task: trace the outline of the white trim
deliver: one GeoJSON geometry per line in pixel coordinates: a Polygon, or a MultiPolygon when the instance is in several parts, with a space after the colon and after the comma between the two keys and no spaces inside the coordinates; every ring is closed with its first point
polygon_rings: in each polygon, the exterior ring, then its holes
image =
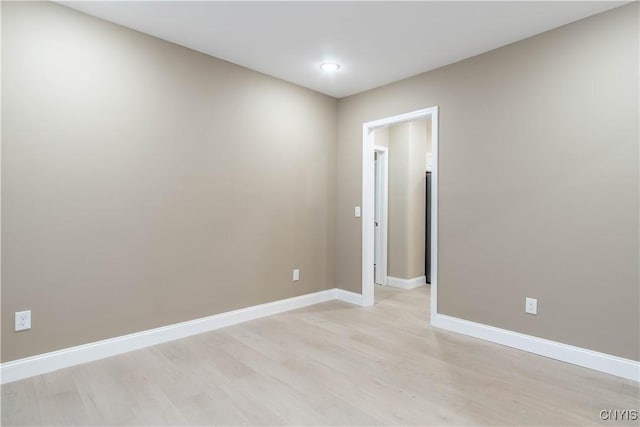
{"type": "Polygon", "coordinates": [[[378,154],[377,170],[374,172],[378,175],[380,183],[376,197],[378,204],[375,208],[380,208],[378,223],[378,238],[375,243],[378,248],[378,259],[375,259],[376,271],[375,283],[383,285],[387,285],[388,249],[388,187],[389,151],[387,147],[375,145],[374,149],[378,154]]]}
{"type": "Polygon", "coordinates": [[[391,276],[387,276],[387,285],[394,287],[408,290],[423,286],[426,286],[426,276],[421,276],[410,279],[404,279],[391,276]]]}
{"type": "Polygon", "coordinates": [[[374,162],[373,158],[374,148],[374,130],[379,127],[427,117],[431,117],[432,139],[432,153],[433,157],[432,172],[431,223],[431,321],[437,313],[437,265],[438,189],[438,106],[428,108],[369,122],[363,123],[362,168],[362,289],[363,306],[369,306],[374,304],[374,290],[375,286],[373,274],[374,254],[374,226],[373,222],[374,198],[374,162]]]}
{"type": "Polygon", "coordinates": [[[338,298],[349,302],[356,300],[362,296],[345,291],[337,292],[332,289],[258,305],[188,321],[77,346],[0,364],[1,383],[3,384],[68,367],[104,358],[209,331],[251,320],[305,307],[311,305],[328,301],[338,298]]]}
{"type": "Polygon", "coordinates": [[[341,289],[337,288],[333,290],[335,299],[341,301],[352,304],[360,306],[365,306],[363,295],[341,289]]]}
{"type": "Polygon", "coordinates": [[[437,106],[432,108],[431,119],[431,146],[432,160],[431,183],[431,232],[430,241],[431,245],[430,280],[430,299],[431,305],[430,310],[432,323],[438,312],[438,308],[437,304],[438,298],[437,288],[438,270],[438,215],[439,161],[439,110],[437,106]]]}
{"type": "Polygon", "coordinates": [[[374,164],[373,159],[374,135],[373,128],[365,126],[363,124],[363,157],[362,178],[363,186],[362,209],[361,224],[362,222],[362,259],[361,263],[362,275],[362,292],[363,302],[365,306],[370,306],[374,304],[374,279],[373,275],[374,253],[374,226],[373,222],[374,218],[374,164]]]}
{"type": "Polygon", "coordinates": [[[441,314],[437,314],[431,321],[432,326],[515,348],[539,355],[562,361],[631,380],[640,382],[640,362],[635,361],[570,345],[490,326],[441,314]]]}
{"type": "MultiPolygon", "coordinates": [[[[362,295],[341,289],[332,289],[263,304],[131,334],[64,349],[0,364],[1,383],[3,384],[92,361],[218,329],[247,321],[333,300],[338,300],[364,307],[364,299],[362,295]]],[[[482,339],[625,378],[640,382],[640,362],[614,356],[494,327],[439,314],[432,318],[432,326],[482,339]]]]}

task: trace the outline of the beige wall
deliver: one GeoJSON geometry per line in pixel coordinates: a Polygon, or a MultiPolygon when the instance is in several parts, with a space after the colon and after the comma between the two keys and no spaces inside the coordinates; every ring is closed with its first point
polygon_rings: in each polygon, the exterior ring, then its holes
{"type": "Polygon", "coordinates": [[[387,127],[383,127],[376,129],[374,133],[374,144],[380,146],[387,147],[388,149],[389,143],[389,128],[387,127]]]}
{"type": "Polygon", "coordinates": [[[388,237],[388,276],[406,279],[424,276],[425,225],[425,158],[427,143],[427,119],[420,119],[388,127],[389,165],[388,237]]]}
{"type": "Polygon", "coordinates": [[[51,3],[2,3],[2,360],[5,361],[239,308],[334,287],[335,142],[337,105],[334,99],[79,13],[51,3]],[[33,329],[18,333],[13,332],[13,312],[32,309],[33,329]],[[291,269],[301,268],[301,281],[291,282],[291,269]]]}
{"type": "Polygon", "coordinates": [[[393,277],[408,278],[408,266],[409,248],[407,243],[409,222],[408,211],[409,175],[408,171],[409,159],[409,148],[410,126],[408,122],[388,128],[389,139],[388,184],[388,236],[387,275],[393,277]]]}
{"type": "Polygon", "coordinates": [[[637,360],[639,359],[639,210],[638,3],[634,3],[490,52],[368,92],[340,100],[338,139],[338,190],[336,264],[338,287],[357,292],[361,291],[361,223],[351,219],[352,206],[361,204],[362,123],[435,105],[440,107],[439,175],[439,253],[438,302],[441,313],[637,360]],[[538,316],[524,314],[524,297],[538,298],[538,316]]]}
{"type": "Polygon", "coordinates": [[[332,287],[361,291],[361,222],[353,216],[353,206],[361,206],[361,127],[364,122],[435,105],[440,107],[439,305],[443,313],[638,360],[639,313],[638,58],[637,3],[525,40],[462,62],[339,101],[334,99],[52,4],[2,2],[2,356],[4,361],[332,287]],[[33,329],[19,333],[12,332],[14,311],[32,309],[33,329]],[[523,314],[524,296],[539,298],[539,316],[523,314]],[[291,283],[291,268],[301,268],[301,282],[291,283]]]}
{"type": "Polygon", "coordinates": [[[409,173],[408,186],[409,194],[407,208],[409,221],[408,236],[409,257],[407,265],[406,278],[414,278],[424,276],[425,252],[425,237],[426,215],[425,209],[426,189],[426,177],[425,173],[427,145],[427,123],[428,119],[421,119],[410,122],[410,150],[408,171],[409,173]]]}

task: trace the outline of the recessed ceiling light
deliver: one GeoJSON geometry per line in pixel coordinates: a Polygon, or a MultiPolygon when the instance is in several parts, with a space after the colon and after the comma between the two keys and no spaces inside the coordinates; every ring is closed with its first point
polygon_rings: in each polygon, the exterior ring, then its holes
{"type": "Polygon", "coordinates": [[[331,72],[336,71],[340,69],[340,65],[336,63],[322,63],[320,66],[320,68],[324,71],[331,72]]]}

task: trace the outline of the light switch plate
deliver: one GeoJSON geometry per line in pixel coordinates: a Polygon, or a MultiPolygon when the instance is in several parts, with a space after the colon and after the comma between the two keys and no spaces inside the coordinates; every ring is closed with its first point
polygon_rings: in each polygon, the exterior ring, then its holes
{"type": "Polygon", "coordinates": [[[299,269],[294,269],[293,272],[293,278],[292,276],[293,281],[299,281],[299,277],[300,271],[299,269]]]}
{"type": "Polygon", "coordinates": [[[354,210],[354,216],[358,218],[361,217],[361,210],[360,206],[356,206],[354,210]]]}

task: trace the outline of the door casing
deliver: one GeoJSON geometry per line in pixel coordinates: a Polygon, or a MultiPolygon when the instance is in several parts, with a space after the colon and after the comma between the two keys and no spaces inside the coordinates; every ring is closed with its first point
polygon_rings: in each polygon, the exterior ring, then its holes
{"type": "Polygon", "coordinates": [[[373,121],[363,123],[362,168],[362,210],[361,214],[362,226],[362,306],[370,306],[374,304],[374,242],[375,238],[374,221],[375,197],[375,178],[374,155],[375,150],[374,135],[374,129],[421,118],[431,118],[432,172],[431,215],[431,282],[430,288],[431,298],[431,322],[437,316],[437,284],[438,272],[437,253],[438,208],[438,106],[431,107],[373,121]]]}
{"type": "Polygon", "coordinates": [[[373,150],[377,155],[377,160],[375,164],[375,178],[378,182],[375,195],[375,211],[374,222],[376,218],[378,223],[374,230],[375,234],[375,266],[375,284],[387,285],[387,264],[388,226],[388,179],[389,151],[387,147],[376,145],[373,150]]]}

